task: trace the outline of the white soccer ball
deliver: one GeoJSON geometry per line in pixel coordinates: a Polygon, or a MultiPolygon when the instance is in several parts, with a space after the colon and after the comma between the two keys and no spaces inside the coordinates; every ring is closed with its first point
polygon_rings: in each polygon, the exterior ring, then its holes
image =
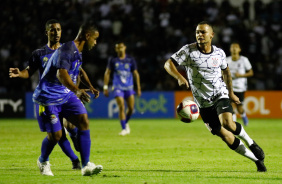
{"type": "Polygon", "coordinates": [[[177,107],[176,113],[178,117],[181,121],[185,123],[189,123],[195,120],[199,117],[199,109],[197,105],[194,101],[188,100],[183,100],[177,107]]]}

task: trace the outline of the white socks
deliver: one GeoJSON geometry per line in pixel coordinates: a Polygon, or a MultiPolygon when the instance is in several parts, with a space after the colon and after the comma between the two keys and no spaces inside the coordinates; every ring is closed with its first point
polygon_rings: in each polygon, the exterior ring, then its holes
{"type": "Polygon", "coordinates": [[[246,148],[242,141],[240,139],[240,143],[239,146],[233,151],[235,151],[240,154],[246,157],[255,162],[256,161],[258,160],[255,156],[250,150],[246,148]]]}
{"type": "Polygon", "coordinates": [[[244,129],[242,125],[239,126],[241,126],[241,130],[239,134],[240,135],[236,135],[241,139],[244,140],[248,145],[249,146],[253,144],[253,141],[249,136],[244,129]]]}

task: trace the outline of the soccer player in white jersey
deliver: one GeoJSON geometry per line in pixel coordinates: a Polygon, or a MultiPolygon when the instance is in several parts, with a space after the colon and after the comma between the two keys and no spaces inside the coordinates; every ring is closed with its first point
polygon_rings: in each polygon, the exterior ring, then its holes
{"type": "MultiPolygon", "coordinates": [[[[243,103],[245,94],[245,92],[247,89],[247,77],[251,77],[253,76],[253,72],[252,67],[248,58],[244,56],[240,55],[241,49],[240,45],[237,43],[232,43],[230,47],[231,56],[227,57],[227,62],[230,69],[230,71],[232,78],[232,82],[234,94],[239,97],[239,98],[241,102],[242,103],[238,104],[232,102],[231,104],[233,108],[235,110],[239,113],[243,120],[244,125],[247,126],[248,124],[248,119],[246,115],[245,111],[243,107],[243,103]]],[[[236,112],[234,110],[233,116],[233,121],[237,120],[236,116],[236,112]]]]}
{"type": "Polygon", "coordinates": [[[229,147],[231,149],[255,162],[257,167],[257,172],[264,172],[267,170],[264,164],[264,152],[248,135],[241,124],[237,123],[232,120],[232,114],[233,110],[229,100],[231,100],[238,105],[240,103],[239,98],[233,93],[232,84],[232,80],[229,68],[226,61],[226,56],[223,50],[211,44],[214,34],[212,26],[208,22],[204,21],[198,24],[196,30],[196,43],[188,44],[184,46],[167,60],[164,67],[168,73],[178,81],[179,86],[185,85],[188,89],[190,87],[195,101],[200,109],[200,114],[204,122],[212,134],[219,136],[229,147]],[[186,69],[189,82],[180,74],[176,68],[176,65],[182,65],[186,69]],[[248,149],[240,139],[246,142],[250,150],[248,149]],[[223,74],[226,81],[223,80],[223,74]]]}

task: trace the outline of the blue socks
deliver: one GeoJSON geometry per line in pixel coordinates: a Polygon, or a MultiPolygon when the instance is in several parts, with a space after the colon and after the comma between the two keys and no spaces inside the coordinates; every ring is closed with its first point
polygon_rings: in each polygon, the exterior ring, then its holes
{"type": "Polygon", "coordinates": [[[80,148],[80,152],[81,158],[82,167],[84,167],[89,162],[90,152],[91,143],[90,134],[90,130],[78,130],[78,140],[80,148]]]}
{"type": "Polygon", "coordinates": [[[122,129],[126,129],[126,120],[120,120],[120,123],[122,127],[122,129]]]}
{"type": "Polygon", "coordinates": [[[128,122],[131,117],[131,115],[127,115],[126,118],[126,124],[128,122]]]}
{"type": "Polygon", "coordinates": [[[64,153],[69,157],[71,161],[73,161],[77,159],[78,159],[78,158],[73,151],[71,147],[70,143],[66,137],[62,137],[58,143],[64,153]]]}
{"type": "Polygon", "coordinates": [[[42,164],[42,162],[49,161],[49,156],[51,153],[53,149],[56,144],[52,143],[54,142],[49,141],[47,137],[46,136],[43,140],[41,148],[41,157],[40,155],[39,160],[42,164]]]}

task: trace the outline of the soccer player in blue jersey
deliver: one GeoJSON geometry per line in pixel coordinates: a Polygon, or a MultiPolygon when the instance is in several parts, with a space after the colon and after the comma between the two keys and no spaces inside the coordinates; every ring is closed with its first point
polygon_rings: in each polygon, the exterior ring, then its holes
{"type": "MultiPolygon", "coordinates": [[[[17,68],[10,68],[9,71],[10,78],[18,77],[23,78],[28,78],[34,74],[38,69],[40,78],[44,70],[44,67],[52,55],[61,45],[60,41],[61,35],[62,29],[61,31],[61,26],[58,20],[52,19],[46,22],[45,27],[46,33],[48,40],[47,44],[41,48],[34,51],[28,62],[28,67],[21,71],[17,68]]],[[[63,131],[63,137],[57,142],[63,151],[72,161],[73,169],[81,169],[80,162],[78,158],[74,153],[72,149],[68,140],[65,135],[65,131],[63,131]]],[[[68,130],[73,141],[76,148],[75,134],[77,127],[72,127],[67,129],[68,130]],[[71,136],[71,134],[74,135],[75,136],[71,136]]],[[[37,118],[41,131],[46,131],[45,125],[41,117],[37,113],[37,118]]],[[[36,112],[38,112],[39,105],[36,105],[36,112]]],[[[66,123],[66,126],[69,126],[69,123],[66,123]]]]}
{"type": "Polygon", "coordinates": [[[124,136],[130,133],[130,130],[128,122],[133,112],[134,108],[134,93],[135,95],[133,77],[134,77],[136,82],[137,88],[137,94],[139,98],[141,95],[140,78],[137,69],[136,61],[131,57],[126,54],[126,45],[122,42],[118,42],[115,46],[115,50],[117,54],[117,57],[109,59],[107,67],[104,76],[104,84],[103,91],[105,96],[108,97],[109,95],[108,86],[111,72],[113,72],[113,86],[114,96],[118,105],[119,111],[119,117],[122,129],[122,131],[118,134],[124,136]],[[125,114],[125,107],[124,100],[127,104],[127,110],[125,114]]]}
{"type": "MultiPolygon", "coordinates": [[[[62,138],[62,131],[61,118],[64,117],[78,128],[78,137],[82,166],[81,172],[83,176],[87,176],[100,173],[103,168],[101,165],[96,165],[89,160],[91,143],[88,117],[87,112],[82,102],[90,102],[90,96],[85,89],[79,89],[77,85],[76,86],[77,78],[82,62],[82,57],[81,53],[83,49],[91,49],[96,45],[96,41],[99,35],[97,28],[93,25],[89,24],[83,24],[80,28],[77,36],[74,41],[67,42],[55,51],[45,68],[40,81],[33,95],[33,101],[39,105],[39,113],[48,129],[48,138],[44,140],[42,144],[44,149],[41,150],[41,154],[37,162],[39,167],[44,169],[48,167],[49,175],[54,175],[51,171],[48,159],[55,145],[62,138]]],[[[88,90],[90,90],[95,96],[96,99],[99,95],[99,91],[97,90],[91,85],[88,90]]]]}

